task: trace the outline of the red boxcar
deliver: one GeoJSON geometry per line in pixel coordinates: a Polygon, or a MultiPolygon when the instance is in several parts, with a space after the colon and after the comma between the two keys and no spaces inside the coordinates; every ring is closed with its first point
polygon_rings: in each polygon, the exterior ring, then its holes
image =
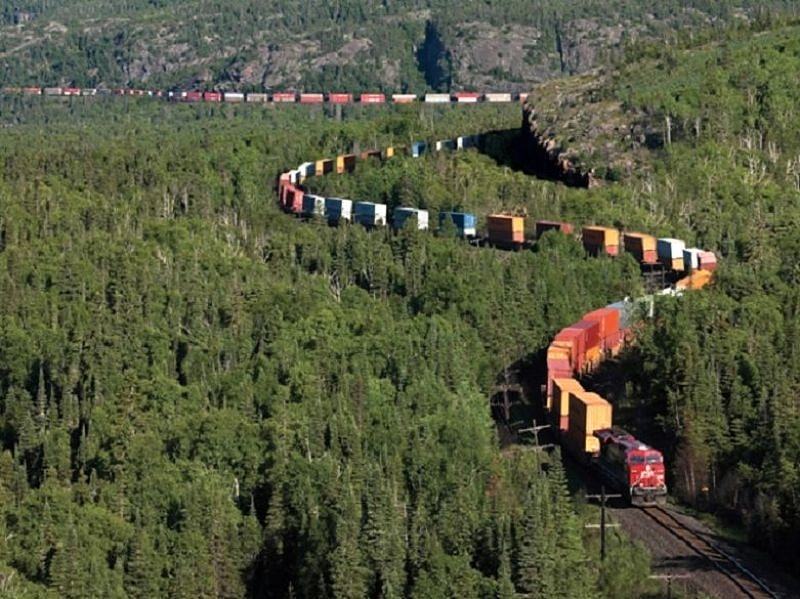
{"type": "Polygon", "coordinates": [[[585,330],[573,327],[567,327],[559,332],[554,339],[554,345],[568,347],[570,356],[570,363],[574,372],[581,372],[583,365],[586,346],[585,345],[585,330]]]}
{"type": "Polygon", "coordinates": [[[23,88],[23,93],[27,95],[41,95],[42,93],[42,89],[38,87],[27,87],[23,88]]]}
{"type": "Polygon", "coordinates": [[[594,348],[600,347],[602,340],[600,322],[588,320],[581,320],[581,321],[569,327],[585,331],[585,342],[584,351],[594,348]]]}
{"type": "Polygon", "coordinates": [[[481,94],[474,92],[455,92],[453,95],[458,103],[474,103],[478,102],[481,94]]]}
{"type": "Polygon", "coordinates": [[[385,95],[378,93],[367,93],[361,94],[359,100],[361,104],[380,104],[385,103],[385,95]]]}
{"type": "Polygon", "coordinates": [[[78,96],[82,93],[80,88],[71,87],[67,87],[63,89],[63,95],[66,96],[78,96]]]}
{"type": "Polygon", "coordinates": [[[322,104],[324,101],[324,95],[321,93],[300,93],[300,104],[322,104]]]}
{"type": "Polygon", "coordinates": [[[222,102],[222,92],[204,92],[203,97],[204,101],[209,102],[222,102]]]}
{"type": "Polygon", "coordinates": [[[330,104],[349,104],[353,102],[353,95],[348,93],[330,93],[328,97],[330,104]]]}
{"type": "Polygon", "coordinates": [[[202,92],[196,91],[190,91],[185,94],[184,101],[189,102],[198,102],[202,101],[203,97],[202,92]]]}
{"type": "Polygon", "coordinates": [[[272,95],[272,103],[291,103],[296,102],[296,94],[293,92],[277,92],[272,95]]]}
{"type": "Polygon", "coordinates": [[[600,336],[604,343],[609,340],[611,336],[616,334],[618,336],[620,317],[619,311],[614,308],[605,307],[588,313],[584,317],[584,321],[594,321],[600,323],[600,336]]]}

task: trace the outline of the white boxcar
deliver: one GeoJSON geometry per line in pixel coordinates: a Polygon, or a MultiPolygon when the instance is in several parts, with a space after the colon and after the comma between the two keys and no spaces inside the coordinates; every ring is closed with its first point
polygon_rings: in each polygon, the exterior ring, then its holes
{"type": "Polygon", "coordinates": [[[387,218],[387,206],[384,204],[379,204],[371,202],[358,202],[354,203],[353,218],[355,222],[366,226],[385,226],[387,218]]]}
{"type": "Polygon", "coordinates": [[[427,93],[424,98],[425,103],[450,103],[451,99],[450,94],[443,94],[427,93]]]}
{"type": "Polygon", "coordinates": [[[417,98],[416,94],[393,94],[392,99],[393,103],[411,103],[416,102],[417,98]]]}
{"type": "Polygon", "coordinates": [[[302,214],[311,217],[315,216],[324,217],[325,215],[325,197],[307,193],[303,195],[302,210],[302,214]]]}
{"type": "Polygon", "coordinates": [[[427,230],[429,226],[429,215],[428,211],[409,207],[398,207],[394,209],[393,218],[393,227],[396,229],[400,229],[404,227],[407,221],[411,218],[416,218],[417,222],[417,228],[420,230],[427,230]]]}
{"type": "Polygon", "coordinates": [[[477,146],[477,136],[459,136],[456,140],[456,148],[459,150],[466,149],[477,146]]]}
{"type": "Polygon", "coordinates": [[[255,103],[266,103],[268,100],[268,94],[262,93],[247,93],[246,98],[246,102],[255,103]]]}
{"type": "Polygon", "coordinates": [[[486,102],[511,102],[512,98],[510,93],[487,93],[483,96],[486,102]]]}
{"type": "Polygon", "coordinates": [[[244,101],[244,94],[239,92],[224,92],[224,101],[227,102],[239,103],[244,101]]]}
{"type": "Polygon", "coordinates": [[[435,151],[452,150],[456,148],[456,140],[441,140],[435,142],[435,151]]]}
{"type": "Polygon", "coordinates": [[[683,256],[684,266],[685,270],[690,271],[698,269],[700,265],[700,255],[702,250],[695,248],[687,248],[683,250],[683,256]]]}
{"type": "Polygon", "coordinates": [[[301,182],[307,178],[315,175],[315,162],[305,162],[300,165],[296,169],[299,173],[299,181],[301,182]]]}
{"type": "Polygon", "coordinates": [[[344,220],[349,222],[352,218],[352,213],[353,201],[346,199],[331,197],[325,199],[325,214],[329,222],[333,223],[337,223],[344,220]]]}

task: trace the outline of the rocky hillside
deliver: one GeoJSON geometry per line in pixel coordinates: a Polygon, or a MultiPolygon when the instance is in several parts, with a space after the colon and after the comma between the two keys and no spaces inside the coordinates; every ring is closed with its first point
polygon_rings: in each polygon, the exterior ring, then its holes
{"type": "MultiPolygon", "coordinates": [[[[259,89],[298,88],[411,90],[475,88],[501,88],[518,91],[561,75],[585,72],[619,55],[631,40],[674,38],[680,33],[759,18],[752,1],[710,2],[703,0],[673,0],[655,10],[648,3],[634,2],[621,6],[608,0],[507,0],[495,3],[473,0],[459,1],[457,14],[447,0],[399,0],[391,3],[350,0],[339,2],[271,0],[129,0],[121,11],[118,3],[107,0],[1,0],[0,5],[0,84],[46,83],[51,84],[102,85],[205,86],[259,89]]],[[[773,10],[782,12],[781,3],[775,0],[773,10]]]]}

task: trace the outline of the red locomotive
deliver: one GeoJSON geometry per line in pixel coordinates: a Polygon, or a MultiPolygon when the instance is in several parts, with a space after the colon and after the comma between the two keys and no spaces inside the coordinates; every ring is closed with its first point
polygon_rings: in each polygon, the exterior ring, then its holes
{"type": "Polygon", "coordinates": [[[633,506],[662,505],[666,503],[667,492],[664,461],[661,452],[646,445],[622,429],[614,427],[595,431],[593,435],[600,440],[600,453],[595,459],[596,466],[611,483],[628,497],[633,506]]]}

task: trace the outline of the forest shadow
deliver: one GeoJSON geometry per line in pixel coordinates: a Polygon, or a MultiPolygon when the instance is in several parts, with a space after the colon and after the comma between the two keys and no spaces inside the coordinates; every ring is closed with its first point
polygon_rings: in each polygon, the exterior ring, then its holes
{"type": "Polygon", "coordinates": [[[561,163],[547,152],[532,134],[526,135],[523,128],[513,128],[509,129],[494,130],[483,133],[477,150],[492,159],[498,166],[505,167],[517,172],[544,180],[559,182],[571,187],[588,188],[588,179],[579,173],[565,172],[561,163]]]}

